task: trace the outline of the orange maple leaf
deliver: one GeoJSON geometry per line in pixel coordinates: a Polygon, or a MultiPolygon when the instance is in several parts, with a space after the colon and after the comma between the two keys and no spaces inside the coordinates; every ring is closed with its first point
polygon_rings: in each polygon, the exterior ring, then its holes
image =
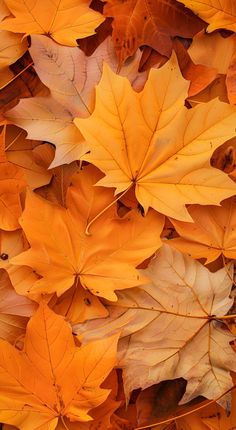
{"type": "Polygon", "coordinates": [[[114,204],[91,224],[91,235],[86,235],[86,227],[101,212],[114,202],[112,190],[92,186],[102,175],[93,165],[87,167],[72,178],[72,185],[68,188],[67,199],[67,209],[51,203],[33,194],[28,194],[26,201],[26,208],[20,222],[32,248],[14,257],[11,262],[18,265],[27,265],[35,269],[43,278],[37,281],[30,291],[48,293],[56,292],[59,296],[75,284],[76,285],[80,282],[84,288],[96,295],[112,300],[117,300],[114,289],[121,289],[141,284],[145,281],[139,274],[135,267],[152,254],[161,246],[160,235],[163,227],[164,217],[152,211],[144,219],[137,210],[130,211],[124,218],[118,218],[114,204]]]}
{"type": "Polygon", "coordinates": [[[116,352],[117,336],[113,336],[108,339],[96,341],[84,347],[76,347],[73,338],[70,327],[64,320],[49,309],[46,304],[42,302],[28,324],[23,352],[18,350],[4,340],[0,340],[0,365],[1,369],[0,378],[1,401],[0,412],[0,418],[1,422],[14,425],[22,430],[36,429],[47,430],[52,430],[56,428],[59,418],[67,417],[71,421],[85,422],[93,419],[87,412],[103,403],[108,398],[109,390],[100,388],[100,386],[116,363],[116,352]]]}

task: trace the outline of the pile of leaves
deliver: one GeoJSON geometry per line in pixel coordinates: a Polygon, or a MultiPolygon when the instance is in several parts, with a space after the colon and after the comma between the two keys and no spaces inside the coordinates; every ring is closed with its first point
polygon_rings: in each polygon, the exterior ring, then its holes
{"type": "Polygon", "coordinates": [[[4,430],[125,430],[152,428],[159,430],[230,430],[236,427],[236,405],[235,300],[234,263],[236,248],[236,4],[233,0],[0,0],[0,336],[0,421],[4,430]]]}

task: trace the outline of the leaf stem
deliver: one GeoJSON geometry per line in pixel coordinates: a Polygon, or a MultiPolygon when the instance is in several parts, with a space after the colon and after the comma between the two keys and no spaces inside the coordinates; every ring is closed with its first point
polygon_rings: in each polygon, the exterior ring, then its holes
{"type": "Polygon", "coordinates": [[[60,416],[63,426],[64,424],[65,429],[68,430],[69,430],[69,429],[66,424],[64,420],[64,418],[62,415],[60,416]]]}
{"type": "Polygon", "coordinates": [[[85,233],[88,236],[92,235],[91,234],[89,231],[90,228],[93,223],[111,207],[121,198],[124,196],[133,185],[133,183],[131,183],[128,188],[113,201],[101,211],[88,223],[86,228],[85,233]]]}

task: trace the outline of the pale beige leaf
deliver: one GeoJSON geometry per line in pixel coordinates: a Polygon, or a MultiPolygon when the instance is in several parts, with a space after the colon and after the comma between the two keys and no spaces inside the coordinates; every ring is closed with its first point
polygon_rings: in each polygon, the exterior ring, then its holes
{"type": "Polygon", "coordinates": [[[88,151],[88,147],[83,137],[73,122],[73,118],[70,112],[51,97],[37,97],[35,98],[22,99],[16,107],[8,111],[5,115],[6,119],[28,131],[28,138],[47,141],[56,145],[56,152],[55,157],[50,167],[55,167],[62,164],[66,164],[78,159],[88,151]]]}
{"type": "Polygon", "coordinates": [[[145,388],[164,380],[182,377],[188,381],[186,392],[181,402],[186,402],[200,395],[210,398],[217,398],[232,386],[232,382],[229,370],[236,370],[236,355],[229,343],[233,339],[233,335],[222,327],[212,316],[221,317],[230,309],[233,300],[229,298],[231,287],[231,281],[228,275],[230,269],[222,269],[215,273],[209,272],[203,265],[171,248],[166,244],[159,251],[156,258],[152,260],[148,268],[141,271],[150,278],[150,283],[135,289],[126,290],[118,293],[118,302],[113,306],[108,306],[110,314],[109,318],[97,320],[73,327],[80,334],[79,338],[86,342],[91,339],[99,338],[118,331],[122,327],[121,339],[119,343],[119,364],[123,369],[124,381],[126,394],[139,387],[145,388]]]}

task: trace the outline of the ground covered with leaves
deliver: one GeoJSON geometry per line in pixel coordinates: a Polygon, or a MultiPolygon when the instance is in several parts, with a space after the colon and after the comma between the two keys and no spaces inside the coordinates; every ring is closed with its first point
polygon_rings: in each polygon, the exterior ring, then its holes
{"type": "Polygon", "coordinates": [[[236,2],[231,0],[0,0],[0,380],[0,420],[3,430],[127,430],[151,428],[158,430],[232,430],[236,428],[236,316],[234,262],[236,255],[236,16],[236,2]]]}

